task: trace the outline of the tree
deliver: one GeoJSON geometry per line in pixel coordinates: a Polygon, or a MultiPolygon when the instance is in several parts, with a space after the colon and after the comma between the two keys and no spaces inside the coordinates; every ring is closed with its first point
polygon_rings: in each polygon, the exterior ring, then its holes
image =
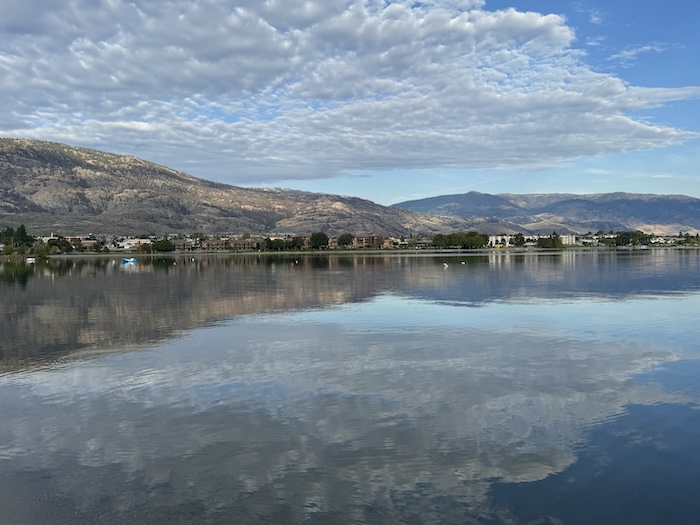
{"type": "Polygon", "coordinates": [[[310,241],[311,248],[316,249],[320,249],[328,247],[328,243],[329,237],[323,232],[315,232],[311,234],[310,241]]]}
{"type": "Polygon", "coordinates": [[[171,241],[167,239],[156,241],[151,244],[153,251],[158,252],[170,252],[174,251],[174,246],[171,241]]]}
{"type": "Polygon", "coordinates": [[[521,233],[516,233],[513,238],[513,242],[514,246],[518,247],[522,247],[524,246],[526,241],[525,240],[524,235],[521,233]]]}
{"type": "Polygon", "coordinates": [[[467,242],[467,235],[464,233],[452,233],[447,236],[447,243],[449,247],[458,248],[456,247],[463,248],[467,242]]]}
{"type": "Polygon", "coordinates": [[[469,231],[465,236],[462,245],[463,248],[469,249],[484,248],[488,243],[488,236],[484,234],[480,234],[475,231],[469,231]]]}
{"type": "Polygon", "coordinates": [[[564,246],[559,235],[554,231],[549,237],[543,238],[539,238],[537,241],[537,248],[554,249],[562,249],[564,246]]]}
{"type": "Polygon", "coordinates": [[[470,231],[466,233],[461,232],[446,234],[437,234],[433,236],[433,246],[440,248],[455,248],[470,249],[481,248],[487,245],[488,241],[488,236],[479,233],[475,231],[470,231]]]}
{"type": "Polygon", "coordinates": [[[8,246],[18,247],[22,245],[31,246],[35,240],[27,234],[25,226],[22,224],[15,230],[9,227],[4,230],[0,231],[0,243],[8,246]]]}
{"type": "Polygon", "coordinates": [[[640,231],[628,231],[624,232],[618,232],[615,238],[615,246],[626,246],[633,245],[648,244],[652,236],[644,233],[640,231]]]}
{"type": "Polygon", "coordinates": [[[439,248],[444,248],[448,246],[449,244],[449,239],[447,235],[443,234],[437,234],[433,236],[432,243],[434,247],[439,248]]]}
{"type": "Polygon", "coordinates": [[[286,248],[286,244],[284,240],[282,239],[276,239],[272,241],[271,245],[271,249],[273,249],[279,251],[283,250],[286,248]]]}
{"type": "Polygon", "coordinates": [[[60,237],[56,239],[51,239],[48,241],[49,253],[68,253],[73,251],[73,246],[64,237],[60,237]]]}
{"type": "Polygon", "coordinates": [[[338,246],[345,247],[351,246],[353,243],[355,236],[349,233],[345,233],[341,235],[340,235],[337,240],[338,246]]]}
{"type": "Polygon", "coordinates": [[[6,245],[10,245],[13,243],[14,239],[14,229],[10,228],[6,228],[5,230],[0,231],[0,243],[6,245]]]}
{"type": "Polygon", "coordinates": [[[22,223],[18,228],[15,235],[17,244],[31,245],[33,242],[33,238],[28,235],[25,227],[22,223]]]}

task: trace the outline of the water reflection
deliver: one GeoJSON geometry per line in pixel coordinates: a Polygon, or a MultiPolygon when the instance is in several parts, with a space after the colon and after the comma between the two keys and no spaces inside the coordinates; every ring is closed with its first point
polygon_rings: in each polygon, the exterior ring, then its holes
{"type": "Polygon", "coordinates": [[[598,296],[620,299],[642,294],[686,293],[700,288],[699,258],[696,251],[650,250],[642,253],[586,252],[566,252],[551,254],[519,254],[395,256],[263,256],[143,258],[134,266],[121,265],[121,259],[55,259],[38,265],[5,266],[2,272],[0,312],[0,361],[33,360],[81,350],[139,344],[175,336],[181,332],[240,315],[307,309],[369,300],[377,295],[395,291],[414,297],[480,306],[496,301],[525,301],[598,296]],[[445,260],[451,261],[447,270],[442,266],[445,260]]]}
{"type": "MultiPolygon", "coordinates": [[[[618,278],[647,283],[634,295],[626,282],[611,290],[597,291],[601,278],[598,261],[568,263],[566,258],[520,259],[513,263],[482,256],[467,260],[453,258],[445,271],[442,257],[350,258],[212,260],[138,268],[133,274],[117,267],[62,278],[92,292],[136,279],[131,295],[155,306],[144,286],[155,281],[162,312],[150,314],[165,324],[159,342],[89,360],[64,362],[39,370],[0,375],[0,507],[11,522],[24,523],[484,523],[584,523],[579,514],[606,522],[604,512],[576,513],[622,490],[631,479],[609,465],[651,469],[659,479],[675,477],[689,483],[696,479],[698,454],[691,451],[698,428],[697,390],[674,385],[674,367],[697,360],[695,319],[700,303],[687,260],[632,258],[603,263],[618,278]],[[596,479],[616,479],[603,493],[594,491],[596,479]],[[191,328],[176,338],[169,331],[180,322],[191,328]],[[565,494],[552,504],[549,494],[565,494]],[[685,467],[676,457],[691,459],[685,467]]],[[[637,512],[608,523],[653,523],[644,502],[659,485],[635,483],[637,512]]],[[[689,498],[664,511],[670,522],[679,523],[698,505],[689,498]]],[[[95,298],[85,307],[75,292],[71,308],[84,307],[84,319],[94,319],[95,298]]],[[[148,340],[154,332],[137,328],[134,342],[148,340]]]]}

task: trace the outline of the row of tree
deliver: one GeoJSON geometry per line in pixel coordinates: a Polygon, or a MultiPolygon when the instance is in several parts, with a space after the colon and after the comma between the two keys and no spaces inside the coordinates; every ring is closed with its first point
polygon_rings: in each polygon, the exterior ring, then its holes
{"type": "Polygon", "coordinates": [[[489,239],[487,235],[479,233],[475,231],[470,231],[466,233],[437,234],[433,236],[432,245],[437,248],[451,248],[474,249],[486,247],[488,243],[489,239]]]}
{"type": "Polygon", "coordinates": [[[35,240],[32,236],[28,235],[25,227],[22,223],[16,230],[10,227],[0,231],[0,244],[17,248],[20,246],[32,246],[35,240]]]}
{"type": "MultiPolygon", "coordinates": [[[[299,250],[305,248],[305,238],[298,236],[282,239],[273,239],[267,238],[262,241],[261,248],[268,250],[274,250],[278,251],[285,250],[299,250]]],[[[309,247],[312,249],[324,249],[328,247],[330,240],[329,236],[323,232],[313,232],[309,238],[309,247]]],[[[344,248],[351,247],[355,238],[351,233],[346,233],[341,235],[337,239],[337,246],[344,248]]]]}
{"type": "MultiPolygon", "coordinates": [[[[28,234],[24,224],[15,229],[9,227],[0,231],[0,245],[4,246],[3,254],[17,253],[21,254],[30,253],[41,256],[57,253],[66,253],[85,250],[78,239],[70,241],[62,237],[43,243],[28,234]]],[[[328,248],[330,239],[326,232],[313,232],[308,239],[298,236],[281,239],[261,239],[255,248],[269,251],[300,250],[307,246],[315,250],[328,248]]],[[[474,231],[445,234],[435,234],[432,239],[432,247],[440,249],[475,249],[487,247],[489,239],[487,235],[474,231]]],[[[601,240],[609,246],[624,246],[649,244],[653,236],[639,231],[619,232],[614,236],[601,240]]],[[[175,244],[169,239],[161,239],[141,248],[144,252],[155,253],[171,252],[175,250],[175,244]]],[[[545,249],[562,249],[564,245],[559,235],[554,231],[550,236],[536,239],[536,247],[545,249]]],[[[353,246],[355,236],[349,233],[344,233],[336,238],[337,247],[348,248],[353,246]]],[[[692,245],[700,245],[700,235],[691,236],[686,233],[683,237],[680,233],[681,244],[692,245]]],[[[511,244],[515,246],[525,246],[527,238],[519,232],[512,237],[511,244]]],[[[106,251],[108,247],[97,242],[96,250],[106,251]]],[[[376,246],[381,246],[384,240],[380,236],[376,240],[376,246]]],[[[207,238],[202,235],[200,240],[207,238]]]]}

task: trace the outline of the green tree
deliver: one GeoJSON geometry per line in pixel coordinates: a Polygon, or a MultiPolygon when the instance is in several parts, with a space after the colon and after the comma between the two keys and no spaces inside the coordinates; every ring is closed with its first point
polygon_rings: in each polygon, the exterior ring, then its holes
{"type": "Polygon", "coordinates": [[[513,242],[514,246],[518,247],[522,247],[524,246],[526,241],[525,240],[524,235],[521,233],[516,233],[513,238],[513,242]]]}
{"type": "Polygon", "coordinates": [[[480,234],[475,231],[470,231],[465,234],[465,238],[462,245],[463,248],[471,249],[484,248],[488,243],[488,236],[484,234],[480,234]]]}
{"type": "Polygon", "coordinates": [[[15,230],[9,227],[4,230],[0,231],[0,244],[9,245],[15,247],[22,246],[20,245],[31,246],[34,242],[34,238],[27,234],[25,226],[22,224],[15,230]]]}
{"type": "Polygon", "coordinates": [[[174,251],[174,245],[170,240],[166,239],[162,239],[154,242],[151,245],[153,251],[158,252],[170,252],[174,251]]]}
{"type": "Polygon", "coordinates": [[[345,233],[341,235],[340,235],[337,240],[338,246],[344,247],[348,247],[352,245],[355,237],[351,234],[349,233],[345,233]]]}
{"type": "Polygon", "coordinates": [[[447,236],[447,246],[454,248],[463,248],[467,241],[467,235],[464,233],[452,233],[447,236]]]}
{"type": "Polygon", "coordinates": [[[449,244],[449,238],[447,235],[443,234],[437,234],[433,236],[432,243],[434,247],[439,248],[445,248],[450,245],[449,244]]]}
{"type": "Polygon", "coordinates": [[[60,237],[56,239],[52,239],[48,241],[49,251],[51,253],[69,253],[73,251],[73,246],[64,237],[60,237]]]}
{"type": "Polygon", "coordinates": [[[328,241],[329,239],[326,233],[322,232],[315,232],[311,234],[310,241],[311,248],[316,249],[320,249],[328,247],[328,241]]]}
{"type": "Polygon", "coordinates": [[[290,244],[290,248],[292,249],[299,250],[303,249],[304,245],[304,239],[300,236],[294,236],[291,240],[290,244]]]}
{"type": "Polygon", "coordinates": [[[458,232],[447,234],[435,234],[432,241],[434,247],[439,248],[453,248],[470,249],[481,248],[487,245],[488,241],[488,236],[479,233],[475,231],[471,231],[467,232],[458,232]]]}
{"type": "Polygon", "coordinates": [[[27,234],[24,224],[21,224],[18,228],[15,235],[16,237],[16,242],[19,244],[31,245],[34,239],[27,234]]]}
{"type": "Polygon", "coordinates": [[[10,245],[14,244],[14,228],[6,228],[0,232],[0,243],[6,245],[10,245]]]}
{"type": "Polygon", "coordinates": [[[559,235],[554,231],[549,237],[545,237],[537,239],[537,247],[547,249],[562,249],[564,246],[559,235]]]}
{"type": "Polygon", "coordinates": [[[650,241],[652,236],[644,233],[640,231],[628,231],[624,232],[618,232],[615,238],[615,246],[622,246],[637,245],[648,244],[650,241]]]}

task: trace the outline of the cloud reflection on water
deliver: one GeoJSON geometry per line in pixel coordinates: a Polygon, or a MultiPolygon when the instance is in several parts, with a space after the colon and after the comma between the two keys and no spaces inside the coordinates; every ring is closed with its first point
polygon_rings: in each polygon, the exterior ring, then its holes
{"type": "Polygon", "coordinates": [[[40,275],[3,297],[15,308],[2,326],[20,318],[3,349],[32,344],[87,349],[70,360],[0,375],[0,507],[18,522],[39,523],[48,515],[57,523],[128,522],[206,518],[215,523],[322,522],[394,523],[414,517],[424,523],[509,523],[517,520],[493,504],[490,493],[495,484],[532,483],[573,467],[587,446],[591,429],[626,415],[630,406],[698,405],[694,390],[679,392],[643,378],[680,359],[697,360],[695,313],[700,310],[698,254],[665,252],[638,255],[572,254],[475,256],[444,271],[441,257],[313,257],[293,266],[283,258],[204,259],[188,267],[143,267],[140,273],[111,272],[110,265],[78,267],[49,281],[40,275]],[[46,495],[27,504],[26,492],[46,495]],[[84,335],[92,333],[95,340],[84,345],[84,335]]]}
{"type": "MultiPolygon", "coordinates": [[[[612,340],[608,335],[622,320],[602,324],[602,338],[589,331],[588,321],[576,319],[581,303],[556,303],[561,317],[571,316],[569,325],[542,332],[549,308],[530,304],[530,318],[517,322],[518,315],[504,314],[508,305],[493,305],[490,312],[390,295],[346,307],[244,317],[135,352],[57,366],[52,369],[5,376],[0,394],[13,402],[11,409],[3,403],[2,419],[13,424],[3,428],[0,455],[12,469],[50,470],[56,481],[53,489],[88,509],[98,506],[102,488],[80,490],[68,479],[76,470],[118,468],[121,483],[135,491],[154,490],[159,504],[167,506],[169,501],[204,501],[207,509],[232,506],[237,497],[272,499],[288,511],[319,512],[341,511],[346,516],[375,507],[387,513],[387,522],[398,519],[418,487],[426,487],[429,501],[439,496],[466,504],[473,519],[492,517],[487,494],[492,482],[531,482],[561,471],[575,462],[578,448],[585,446],[588,428],[624,414],[628,405],[689,402],[686,397],[661,390],[657,385],[634,382],[634,376],[680,358],[676,351],[639,341],[612,340]],[[413,315],[377,317],[379,311],[390,312],[400,303],[413,315]],[[216,484],[224,481],[235,496],[222,497],[216,484]],[[291,494],[302,494],[308,503],[294,503],[291,494]],[[539,320],[538,333],[532,332],[532,319],[539,320]],[[419,324],[419,319],[443,322],[419,324]]],[[[113,511],[128,513],[140,499],[136,494],[113,511]]],[[[685,308],[697,306],[697,296],[680,300],[685,308]]],[[[605,309],[604,302],[588,305],[605,309]]]]}

